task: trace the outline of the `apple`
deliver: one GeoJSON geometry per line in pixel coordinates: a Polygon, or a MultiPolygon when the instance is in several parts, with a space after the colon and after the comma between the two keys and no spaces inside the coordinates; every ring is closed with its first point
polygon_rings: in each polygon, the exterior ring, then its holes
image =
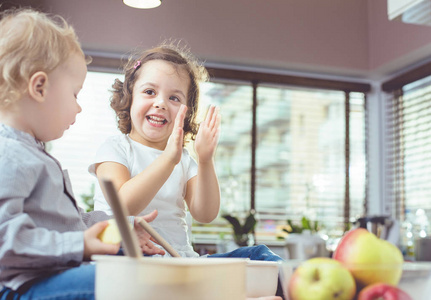
{"type": "Polygon", "coordinates": [[[103,243],[112,244],[116,244],[120,243],[122,239],[120,234],[119,229],[115,221],[115,219],[111,219],[107,221],[109,223],[107,227],[97,236],[103,243]]]}
{"type": "Polygon", "coordinates": [[[356,228],[346,233],[342,238],[333,255],[333,258],[341,262],[350,270],[358,285],[361,288],[374,283],[386,283],[396,286],[401,278],[402,272],[403,257],[401,252],[396,246],[389,242],[378,238],[376,235],[363,228],[356,228]]]}
{"type": "Polygon", "coordinates": [[[413,300],[406,292],[395,286],[383,283],[376,283],[366,287],[360,292],[358,296],[358,300],[413,300]]]}
{"type": "Polygon", "coordinates": [[[301,264],[294,272],[289,282],[288,289],[290,300],[305,300],[309,299],[318,300],[327,300],[338,299],[349,300],[354,298],[356,291],[356,286],[355,281],[348,269],[344,267],[341,263],[333,259],[324,257],[316,257],[308,260],[301,264]]]}

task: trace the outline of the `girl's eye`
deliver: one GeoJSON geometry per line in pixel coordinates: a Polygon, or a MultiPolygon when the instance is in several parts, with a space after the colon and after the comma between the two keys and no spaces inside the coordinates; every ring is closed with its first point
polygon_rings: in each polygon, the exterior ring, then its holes
{"type": "Polygon", "coordinates": [[[149,95],[155,95],[155,92],[152,90],[146,90],[143,92],[149,95]]]}
{"type": "Polygon", "coordinates": [[[170,99],[171,100],[175,101],[176,102],[180,102],[180,99],[179,98],[175,96],[171,96],[170,99]]]}

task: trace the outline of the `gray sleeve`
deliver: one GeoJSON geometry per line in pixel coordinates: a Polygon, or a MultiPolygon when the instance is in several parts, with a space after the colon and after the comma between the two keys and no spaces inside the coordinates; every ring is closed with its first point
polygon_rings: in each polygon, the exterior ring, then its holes
{"type": "Polygon", "coordinates": [[[102,221],[111,219],[114,216],[111,216],[102,211],[98,211],[84,212],[84,211],[80,206],[79,208],[82,218],[83,222],[86,224],[87,228],[90,227],[96,223],[102,221]]]}
{"type": "Polygon", "coordinates": [[[31,216],[39,214],[37,210],[24,211],[25,200],[32,196],[31,200],[37,198],[33,195],[39,191],[35,187],[39,176],[37,168],[23,167],[0,158],[0,265],[2,269],[13,268],[20,268],[27,269],[78,265],[83,259],[84,242],[83,231],[79,230],[73,231],[54,231],[58,224],[65,226],[66,221],[56,216],[46,219],[43,224],[37,225],[31,216]]]}

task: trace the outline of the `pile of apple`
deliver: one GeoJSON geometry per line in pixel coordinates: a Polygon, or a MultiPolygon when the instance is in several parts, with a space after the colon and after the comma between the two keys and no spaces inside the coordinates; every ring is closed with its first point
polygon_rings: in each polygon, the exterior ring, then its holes
{"type": "Polygon", "coordinates": [[[290,300],[342,300],[350,300],[354,299],[361,300],[413,300],[410,296],[397,286],[402,274],[403,257],[401,251],[394,245],[387,241],[380,239],[372,233],[362,228],[357,228],[346,233],[341,240],[332,258],[313,258],[306,261],[299,266],[292,275],[288,288],[290,300]]]}

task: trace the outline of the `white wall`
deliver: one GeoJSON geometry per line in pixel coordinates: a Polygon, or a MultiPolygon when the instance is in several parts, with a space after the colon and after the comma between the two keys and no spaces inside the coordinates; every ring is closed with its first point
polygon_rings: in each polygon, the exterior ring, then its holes
{"type": "Polygon", "coordinates": [[[308,0],[304,1],[292,0],[224,0],[210,1],[188,0],[164,0],[160,7],[149,10],[134,9],[124,5],[121,0],[22,0],[13,2],[39,5],[48,11],[62,15],[74,25],[85,49],[123,54],[138,46],[150,47],[167,38],[183,39],[199,57],[213,63],[233,64],[242,66],[271,68],[372,79],[379,79],[431,56],[431,27],[401,23],[397,21],[388,21],[386,0],[308,0]]]}

